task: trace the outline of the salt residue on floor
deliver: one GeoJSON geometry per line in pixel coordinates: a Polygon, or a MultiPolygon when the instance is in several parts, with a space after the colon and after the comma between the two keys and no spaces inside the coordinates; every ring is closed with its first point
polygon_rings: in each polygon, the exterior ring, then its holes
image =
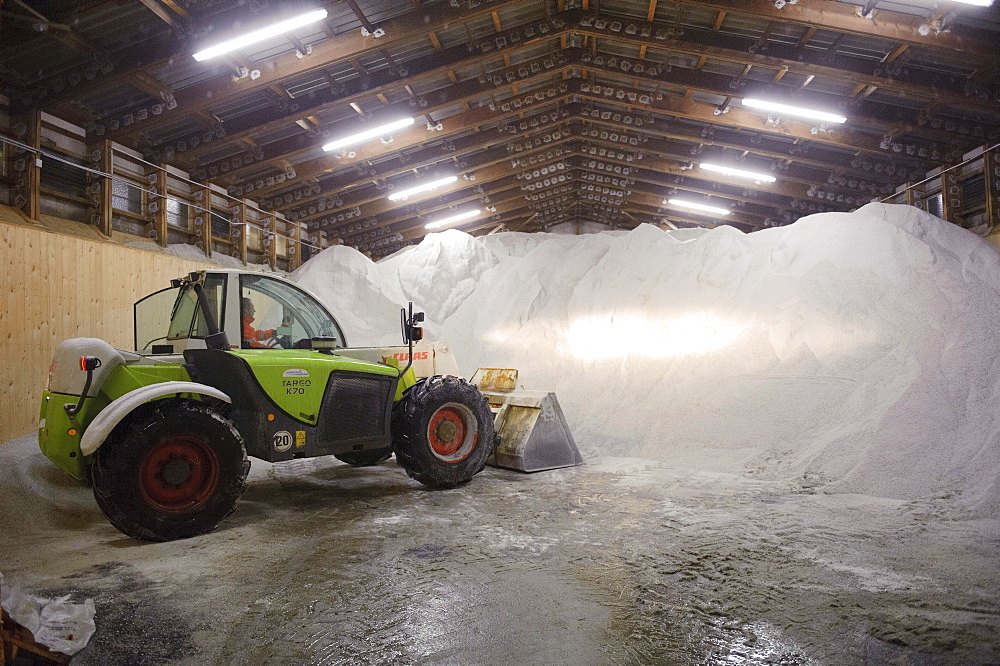
{"type": "Polygon", "coordinates": [[[902,499],[957,497],[956,512],[986,515],[1000,509],[1000,381],[1000,341],[994,329],[1000,317],[1000,262],[994,249],[977,236],[911,207],[870,204],[856,212],[811,215],[790,226],[745,235],[731,227],[670,232],[644,225],[632,231],[577,236],[505,233],[477,239],[456,230],[430,235],[420,245],[376,264],[348,247],[333,247],[307,262],[295,275],[300,283],[320,296],[340,320],[352,345],[398,342],[398,307],[408,299],[427,312],[427,337],[451,341],[465,375],[480,367],[515,367],[525,387],[555,389],[584,457],[631,456],[712,472],[744,474],[810,488],[902,499]]]}

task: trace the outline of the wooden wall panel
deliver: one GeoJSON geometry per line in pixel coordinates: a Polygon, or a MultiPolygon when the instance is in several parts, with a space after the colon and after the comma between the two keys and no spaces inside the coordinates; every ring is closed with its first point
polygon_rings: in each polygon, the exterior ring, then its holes
{"type": "Polygon", "coordinates": [[[0,223],[0,264],[4,273],[0,285],[0,337],[3,353],[3,370],[0,378],[0,445],[11,438],[32,432],[37,426],[38,405],[53,351],[62,340],[74,337],[98,337],[119,348],[133,349],[133,325],[132,304],[144,295],[169,286],[169,279],[213,265],[104,242],[52,233],[37,228],[0,223]]]}

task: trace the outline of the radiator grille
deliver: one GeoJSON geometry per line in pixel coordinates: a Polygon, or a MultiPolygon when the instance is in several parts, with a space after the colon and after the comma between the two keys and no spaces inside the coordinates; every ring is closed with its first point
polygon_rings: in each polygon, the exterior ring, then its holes
{"type": "Polygon", "coordinates": [[[392,385],[392,378],[367,376],[354,373],[334,373],[330,378],[321,418],[325,420],[325,430],[333,440],[340,441],[376,437],[385,435],[387,406],[392,385]]]}

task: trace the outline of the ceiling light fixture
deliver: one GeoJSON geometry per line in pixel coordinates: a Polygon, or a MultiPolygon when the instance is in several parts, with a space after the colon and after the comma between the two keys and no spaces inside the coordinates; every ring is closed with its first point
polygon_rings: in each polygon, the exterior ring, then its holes
{"type": "Polygon", "coordinates": [[[291,31],[303,26],[319,21],[327,17],[328,13],[326,9],[318,9],[285,20],[226,41],[193,54],[194,60],[203,61],[234,50],[266,40],[291,31]]]}
{"type": "Polygon", "coordinates": [[[775,102],[753,98],[743,98],[742,104],[748,107],[792,115],[839,124],[846,122],[846,117],[842,115],[801,107],[775,102]]]}
{"type": "Polygon", "coordinates": [[[451,224],[464,220],[479,216],[482,211],[478,209],[473,211],[469,211],[455,215],[432,222],[425,225],[425,229],[436,229],[451,224]]]}
{"type": "Polygon", "coordinates": [[[414,122],[414,117],[407,117],[354,134],[331,142],[323,145],[323,151],[330,151],[347,146],[359,143],[388,134],[396,130],[412,125],[414,122]]]}
{"type": "Polygon", "coordinates": [[[405,190],[391,194],[387,198],[391,201],[396,201],[405,199],[412,195],[436,189],[444,185],[452,183],[458,180],[457,176],[449,176],[440,179],[421,184],[405,190]]]}
{"type": "Polygon", "coordinates": [[[699,203],[676,199],[669,199],[667,203],[679,207],[688,208],[693,210],[721,215],[727,215],[731,212],[727,209],[707,205],[699,203]]]}
{"type": "Polygon", "coordinates": [[[730,176],[745,178],[761,182],[772,183],[776,181],[776,177],[766,174],[743,170],[721,165],[706,163],[700,163],[700,168],[730,176]]]}
{"type": "Polygon", "coordinates": [[[993,5],[994,0],[952,0],[955,2],[977,6],[985,7],[989,7],[993,5]]]}

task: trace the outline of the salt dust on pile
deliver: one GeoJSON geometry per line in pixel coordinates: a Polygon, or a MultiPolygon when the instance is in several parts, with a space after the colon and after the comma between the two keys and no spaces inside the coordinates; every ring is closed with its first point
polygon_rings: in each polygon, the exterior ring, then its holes
{"type": "Polygon", "coordinates": [[[450,341],[466,377],[478,367],[517,367],[524,386],[556,391],[584,457],[625,456],[651,459],[706,470],[817,484],[832,490],[903,499],[956,494],[965,506],[987,514],[1000,507],[1000,421],[996,407],[1000,402],[1000,342],[994,328],[1000,317],[1000,264],[996,251],[978,236],[912,207],[870,204],[854,213],[813,214],[790,226],[745,234],[731,227],[668,232],[645,224],[632,231],[579,235],[502,233],[478,239],[456,230],[430,235],[419,245],[376,264],[351,248],[333,247],[310,260],[294,275],[300,284],[316,293],[338,317],[352,345],[398,343],[398,306],[408,300],[427,313],[427,337],[450,341]]]}

